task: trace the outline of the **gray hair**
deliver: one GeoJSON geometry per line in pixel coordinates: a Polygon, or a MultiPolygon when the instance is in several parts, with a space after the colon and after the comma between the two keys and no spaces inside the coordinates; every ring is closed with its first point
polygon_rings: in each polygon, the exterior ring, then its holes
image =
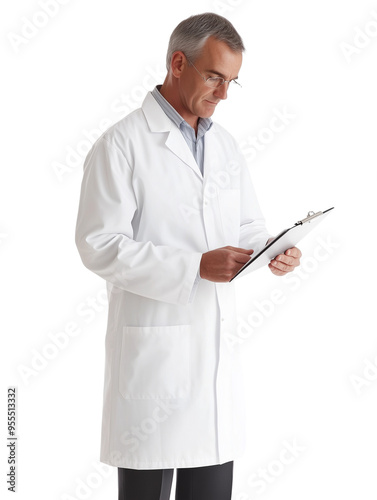
{"type": "Polygon", "coordinates": [[[242,39],[230,21],[223,17],[211,12],[192,16],[182,22],[175,28],[170,37],[166,59],[166,67],[169,72],[173,53],[177,51],[182,51],[191,62],[195,62],[200,55],[205,43],[209,37],[213,36],[218,40],[226,43],[230,49],[236,52],[243,52],[245,49],[242,39]]]}

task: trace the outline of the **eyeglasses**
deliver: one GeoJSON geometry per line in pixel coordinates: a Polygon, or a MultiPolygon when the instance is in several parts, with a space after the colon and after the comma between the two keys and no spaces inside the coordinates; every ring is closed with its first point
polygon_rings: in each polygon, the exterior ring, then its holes
{"type": "Polygon", "coordinates": [[[229,83],[230,84],[232,82],[238,86],[242,88],[242,87],[235,79],[229,80],[225,80],[224,78],[220,77],[209,77],[207,78],[203,76],[192,62],[187,59],[190,64],[194,67],[204,81],[207,86],[213,88],[218,88],[225,84],[225,83],[229,83]]]}

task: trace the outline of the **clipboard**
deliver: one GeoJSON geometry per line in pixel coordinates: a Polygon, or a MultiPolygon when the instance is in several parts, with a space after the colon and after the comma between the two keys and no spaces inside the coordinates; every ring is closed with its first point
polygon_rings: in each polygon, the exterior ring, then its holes
{"type": "Polygon", "coordinates": [[[334,206],[322,212],[320,211],[315,213],[312,211],[308,212],[307,217],[297,222],[291,227],[282,231],[268,244],[257,253],[252,255],[249,260],[243,266],[230,280],[230,282],[248,274],[253,271],[262,267],[267,264],[278,255],[283,253],[288,249],[295,246],[298,242],[320,223],[334,208],[334,206]]]}

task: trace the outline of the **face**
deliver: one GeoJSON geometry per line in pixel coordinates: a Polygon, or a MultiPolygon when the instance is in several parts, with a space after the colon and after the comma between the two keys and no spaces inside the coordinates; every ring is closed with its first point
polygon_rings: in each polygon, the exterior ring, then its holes
{"type": "MultiPolygon", "coordinates": [[[[211,88],[207,86],[202,78],[193,66],[189,66],[187,60],[183,54],[182,59],[182,63],[178,86],[182,116],[190,123],[200,117],[206,118],[212,116],[218,103],[222,100],[227,98],[227,94],[228,86],[233,84],[225,83],[218,88],[211,88]]],[[[220,76],[227,80],[231,80],[237,78],[242,62],[242,53],[232,51],[225,43],[210,37],[205,44],[201,54],[196,61],[192,61],[195,65],[198,71],[206,78],[220,76]]]]}

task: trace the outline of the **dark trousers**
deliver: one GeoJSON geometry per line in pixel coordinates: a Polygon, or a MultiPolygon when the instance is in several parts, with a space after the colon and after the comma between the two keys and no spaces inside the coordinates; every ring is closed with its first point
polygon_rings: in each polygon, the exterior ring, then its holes
{"type": "MultiPolygon", "coordinates": [[[[189,468],[177,468],[175,500],[231,500],[233,475],[233,460],[224,464],[189,468]]],[[[118,500],[169,500],[171,491],[174,469],[162,469],[140,470],[124,468],[118,468],[118,489],[119,493],[118,500]]]]}

